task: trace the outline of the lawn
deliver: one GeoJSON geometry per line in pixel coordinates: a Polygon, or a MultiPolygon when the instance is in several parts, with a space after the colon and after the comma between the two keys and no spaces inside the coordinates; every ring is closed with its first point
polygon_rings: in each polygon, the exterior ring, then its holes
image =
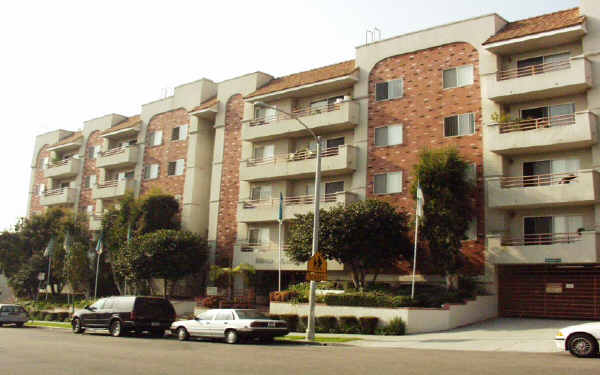
{"type": "MultiPolygon", "coordinates": [[[[353,341],[361,340],[360,338],[340,337],[315,337],[314,341],[316,342],[327,343],[341,343],[353,341]]],[[[277,338],[278,340],[295,341],[305,340],[305,336],[292,336],[288,335],[283,337],[277,338]]]]}
{"type": "Polygon", "coordinates": [[[69,329],[71,328],[71,324],[67,322],[46,322],[34,321],[30,321],[24,325],[34,327],[38,326],[39,327],[44,327],[63,328],[69,329]]]}

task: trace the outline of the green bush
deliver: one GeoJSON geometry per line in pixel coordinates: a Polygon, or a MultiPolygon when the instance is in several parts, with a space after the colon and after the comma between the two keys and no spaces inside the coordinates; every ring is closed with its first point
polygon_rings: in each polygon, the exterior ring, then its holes
{"type": "Polygon", "coordinates": [[[339,319],[339,326],[340,330],[344,333],[360,333],[360,324],[358,320],[355,316],[340,316],[339,319]]]}
{"type": "Polygon", "coordinates": [[[63,322],[67,319],[68,319],[70,314],[67,312],[61,312],[57,313],[57,318],[56,316],[57,321],[63,322]]]}
{"type": "Polygon", "coordinates": [[[67,323],[71,322],[71,318],[70,316],[66,316],[63,320],[63,322],[67,322],[67,323]]]}
{"type": "Polygon", "coordinates": [[[299,318],[298,315],[294,314],[282,314],[279,318],[279,319],[286,321],[289,330],[292,331],[296,331],[299,322],[299,318]]]}
{"type": "Polygon", "coordinates": [[[360,330],[362,334],[374,334],[379,320],[377,317],[360,317],[359,320],[360,326],[360,330]]]}
{"type": "Polygon", "coordinates": [[[406,330],[406,326],[403,320],[399,317],[395,318],[393,318],[383,329],[383,331],[378,331],[379,334],[383,333],[385,335],[404,335],[406,330]]]}
{"type": "Polygon", "coordinates": [[[345,293],[343,294],[328,294],[324,296],[324,300],[325,304],[333,306],[357,306],[380,307],[392,307],[392,298],[389,296],[372,293],[345,293]]]}
{"type": "Polygon", "coordinates": [[[316,318],[316,331],[319,333],[335,333],[337,328],[338,324],[337,318],[334,316],[321,316],[316,318]]]}
{"type": "Polygon", "coordinates": [[[46,313],[44,317],[44,320],[47,321],[56,321],[57,317],[57,314],[55,313],[46,313]]]}
{"type": "Polygon", "coordinates": [[[419,302],[419,301],[415,299],[413,299],[409,296],[401,295],[402,296],[398,296],[392,297],[392,307],[396,308],[399,307],[408,307],[417,306],[419,302]]]}

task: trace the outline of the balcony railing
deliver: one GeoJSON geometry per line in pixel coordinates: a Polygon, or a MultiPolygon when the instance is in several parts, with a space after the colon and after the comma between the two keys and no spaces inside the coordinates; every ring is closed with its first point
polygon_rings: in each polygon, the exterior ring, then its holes
{"type": "Polygon", "coordinates": [[[529,234],[524,235],[520,237],[506,238],[502,238],[501,243],[502,246],[525,246],[542,245],[565,244],[582,240],[582,234],[576,232],[574,233],[551,233],[529,234]]]}
{"type": "Polygon", "coordinates": [[[98,182],[97,187],[101,189],[103,188],[114,187],[118,186],[120,180],[118,179],[112,179],[110,180],[106,180],[105,183],[101,184],[99,184],[98,182]]]}
{"type": "Polygon", "coordinates": [[[124,152],[131,146],[119,146],[99,153],[99,154],[101,157],[105,157],[113,155],[116,155],[124,152]]]}
{"type": "Polygon", "coordinates": [[[274,115],[257,118],[249,122],[249,126],[255,126],[266,125],[278,121],[291,119],[291,118],[307,116],[323,113],[335,111],[340,109],[343,102],[337,102],[339,103],[328,104],[321,106],[314,106],[299,108],[295,109],[291,111],[292,116],[283,113],[278,111],[274,115]]]}
{"type": "Polygon", "coordinates": [[[65,188],[59,188],[55,189],[47,190],[44,192],[44,196],[48,196],[47,197],[60,195],[65,193],[71,188],[67,187],[63,187],[65,188]]]}
{"type": "Polygon", "coordinates": [[[64,166],[68,164],[74,159],[70,158],[66,158],[68,159],[63,159],[58,161],[54,161],[49,163],[48,162],[47,169],[55,168],[56,167],[64,166]]]}
{"type": "Polygon", "coordinates": [[[549,174],[535,175],[529,176],[507,177],[502,177],[500,185],[503,188],[531,187],[540,186],[544,186],[577,183],[578,174],[577,170],[572,172],[549,174]]]}
{"type": "MultiPolygon", "coordinates": [[[[243,202],[243,208],[251,208],[269,206],[275,206],[279,205],[280,199],[276,198],[268,198],[264,199],[250,199],[243,202]]],[[[296,196],[292,196],[284,197],[283,202],[284,206],[312,204],[314,203],[314,195],[300,195],[296,196]]],[[[338,193],[332,193],[330,194],[326,194],[321,197],[320,202],[333,202],[337,201],[338,193]]]]}
{"type": "Polygon", "coordinates": [[[563,61],[559,61],[541,64],[518,68],[514,68],[500,71],[497,72],[497,80],[499,81],[541,74],[553,71],[568,69],[571,67],[570,59],[566,59],[563,61]]]}
{"type": "MultiPolygon", "coordinates": [[[[260,165],[282,163],[282,162],[286,163],[290,162],[299,161],[316,158],[316,151],[310,150],[304,150],[293,153],[278,154],[270,157],[258,158],[252,158],[245,160],[248,167],[260,165]]],[[[339,154],[341,147],[353,147],[349,145],[343,145],[341,146],[328,148],[321,151],[321,157],[323,158],[331,156],[335,156],[339,154]]]]}
{"type": "Polygon", "coordinates": [[[574,113],[563,115],[522,120],[498,124],[499,128],[500,134],[521,131],[525,131],[537,129],[554,127],[559,126],[574,125],[576,122],[574,113]]]}

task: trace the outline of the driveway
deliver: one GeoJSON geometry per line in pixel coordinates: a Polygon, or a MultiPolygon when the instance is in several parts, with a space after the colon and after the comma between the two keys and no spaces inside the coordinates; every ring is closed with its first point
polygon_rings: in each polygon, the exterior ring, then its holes
{"type": "Polygon", "coordinates": [[[560,328],[570,325],[584,323],[584,321],[540,319],[526,319],[498,318],[492,320],[444,332],[416,334],[390,337],[382,336],[377,337],[371,336],[362,336],[362,340],[349,343],[356,346],[373,347],[450,350],[473,351],[497,351],[543,353],[557,352],[553,339],[560,328]]]}

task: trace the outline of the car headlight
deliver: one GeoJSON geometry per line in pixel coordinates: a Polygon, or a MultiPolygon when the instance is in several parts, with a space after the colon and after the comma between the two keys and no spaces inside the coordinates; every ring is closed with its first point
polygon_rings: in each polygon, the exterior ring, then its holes
{"type": "Polygon", "coordinates": [[[563,337],[563,334],[560,330],[557,334],[557,337],[563,337]]]}

